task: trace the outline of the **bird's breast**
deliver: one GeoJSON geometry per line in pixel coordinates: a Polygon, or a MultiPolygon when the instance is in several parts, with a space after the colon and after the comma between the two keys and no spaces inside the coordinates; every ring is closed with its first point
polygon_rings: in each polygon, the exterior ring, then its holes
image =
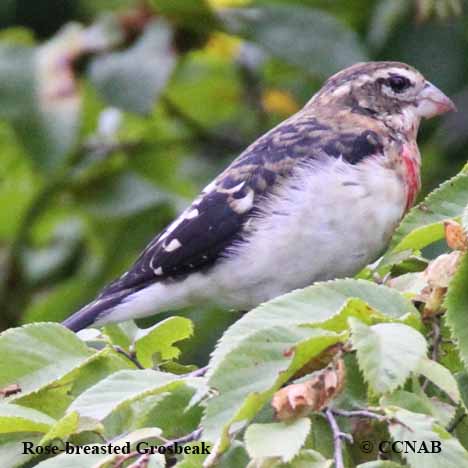
{"type": "Polygon", "coordinates": [[[248,308],[294,289],[304,287],[316,281],[354,275],[367,264],[376,259],[385,247],[404,212],[406,204],[406,195],[401,179],[396,173],[371,159],[358,165],[351,165],[341,159],[333,159],[316,167],[310,166],[282,186],[261,209],[260,215],[251,221],[250,232],[244,242],[232,248],[226,259],[215,268],[216,279],[228,306],[248,308]]]}

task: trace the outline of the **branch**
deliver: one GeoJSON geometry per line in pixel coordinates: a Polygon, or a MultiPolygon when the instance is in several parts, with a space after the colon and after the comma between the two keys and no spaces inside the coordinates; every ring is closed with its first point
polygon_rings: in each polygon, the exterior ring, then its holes
{"type": "Polygon", "coordinates": [[[182,378],[193,377],[202,377],[205,375],[209,368],[208,366],[203,366],[205,367],[200,368],[188,373],[184,374],[183,373],[180,377],[182,378]]]}
{"type": "Polygon", "coordinates": [[[142,365],[138,360],[135,353],[129,352],[128,352],[120,346],[116,345],[112,345],[113,349],[118,353],[124,356],[133,363],[134,363],[137,368],[142,369],[146,369],[142,365]]]}
{"type": "Polygon", "coordinates": [[[386,417],[382,415],[368,411],[369,410],[358,410],[348,411],[342,410],[335,409],[331,410],[333,414],[337,416],[350,417],[356,417],[376,419],[382,421],[386,420],[386,417]]]}
{"type": "Polygon", "coordinates": [[[333,436],[334,446],[334,452],[335,468],[344,468],[344,465],[342,451],[342,446],[341,442],[343,438],[344,439],[353,442],[352,436],[341,431],[333,414],[333,412],[329,407],[325,411],[325,415],[331,428],[333,436]]]}

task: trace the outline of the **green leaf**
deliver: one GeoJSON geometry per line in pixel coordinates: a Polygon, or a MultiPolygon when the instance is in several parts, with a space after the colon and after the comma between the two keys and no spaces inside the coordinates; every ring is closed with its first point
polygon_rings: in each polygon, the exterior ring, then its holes
{"type": "Polygon", "coordinates": [[[405,441],[416,442],[417,445],[416,452],[409,450],[404,451],[402,454],[412,468],[421,468],[422,466],[426,468],[459,468],[463,466],[468,466],[468,453],[462,446],[458,440],[453,437],[444,428],[437,424],[432,417],[398,408],[386,409],[386,414],[392,418],[389,424],[389,431],[391,436],[394,441],[405,441]],[[440,442],[440,452],[436,452],[432,450],[432,443],[440,442]],[[420,450],[423,443],[427,450],[420,450]]]}
{"type": "Polygon", "coordinates": [[[289,464],[278,464],[277,468],[331,468],[333,465],[333,460],[328,460],[323,457],[320,453],[314,450],[310,449],[302,449],[299,453],[289,464]]]}
{"type": "Polygon", "coordinates": [[[35,432],[29,433],[22,432],[20,433],[0,434],[0,459],[3,467],[14,468],[28,466],[24,464],[35,456],[28,453],[29,454],[23,454],[23,442],[25,441],[30,442],[36,445],[40,442],[42,435],[35,432]]]}
{"type": "Polygon", "coordinates": [[[346,339],[348,326],[343,317],[356,316],[371,323],[375,321],[416,318],[418,313],[412,304],[398,293],[388,288],[360,280],[338,280],[325,283],[318,283],[302,290],[298,290],[261,305],[244,316],[226,331],[213,353],[209,368],[209,385],[217,390],[218,394],[209,400],[202,423],[205,437],[214,443],[221,435],[223,443],[219,445],[221,451],[228,446],[228,428],[233,422],[251,419],[271,397],[273,392],[309,361],[329,346],[346,339]],[[319,327],[339,331],[344,330],[342,334],[327,332],[319,327]]]}
{"type": "Polygon", "coordinates": [[[0,46],[0,116],[9,120],[19,135],[30,156],[42,170],[50,170],[61,164],[67,154],[75,144],[79,126],[80,100],[69,57],[76,53],[76,49],[82,29],[76,25],[64,30],[48,42],[37,48],[6,45],[0,46]]]}
{"type": "Polygon", "coordinates": [[[219,393],[208,401],[202,423],[205,439],[215,442],[221,436],[222,443],[218,446],[221,452],[227,448],[229,427],[237,421],[247,422],[252,419],[272,396],[274,392],[309,361],[330,346],[345,339],[345,334],[341,335],[320,329],[304,328],[292,325],[286,326],[275,325],[250,335],[228,354],[215,370],[209,380],[209,385],[219,393]]]}
{"type": "Polygon", "coordinates": [[[383,393],[390,392],[404,383],[412,371],[416,369],[427,350],[427,342],[421,334],[409,326],[395,323],[378,324],[370,327],[355,319],[349,318],[352,334],[352,343],[357,352],[359,366],[370,385],[377,393],[383,393]]]}
{"type": "Polygon", "coordinates": [[[396,406],[413,412],[426,414],[434,417],[441,425],[445,426],[449,424],[455,414],[456,407],[444,403],[434,397],[430,398],[426,395],[422,389],[413,387],[413,393],[402,390],[398,390],[389,395],[383,396],[380,400],[380,406],[383,407],[396,406]]]}
{"type": "Polygon", "coordinates": [[[144,114],[150,113],[158,96],[166,84],[173,70],[176,60],[175,54],[172,49],[172,29],[167,23],[160,19],[149,24],[145,29],[144,33],[132,47],[122,52],[114,52],[95,58],[90,67],[90,76],[91,80],[98,90],[111,105],[133,112],[144,114]]]}
{"type": "Polygon", "coordinates": [[[218,25],[218,21],[207,0],[151,0],[151,2],[159,13],[166,16],[180,24],[184,25],[196,30],[208,30],[218,25]]]}
{"type": "Polygon", "coordinates": [[[467,206],[466,206],[462,216],[462,224],[464,228],[464,229],[468,236],[468,203],[467,206]]]}
{"type": "Polygon", "coordinates": [[[53,425],[40,441],[39,445],[47,445],[51,442],[56,439],[64,440],[77,431],[79,423],[79,415],[75,412],[71,412],[63,417],[53,425]]]}
{"type": "MultiPolygon", "coordinates": [[[[94,468],[103,468],[109,466],[109,463],[117,460],[122,455],[107,455],[104,450],[104,453],[96,454],[91,453],[85,454],[70,454],[64,453],[44,461],[36,465],[39,468],[81,468],[85,467],[94,468]]],[[[146,440],[158,439],[162,432],[157,428],[144,428],[133,432],[119,439],[112,442],[113,447],[125,446],[127,442],[130,443],[131,450],[138,442],[146,440]]],[[[164,455],[157,453],[151,456],[158,461],[160,467],[165,467],[164,455]]],[[[98,444],[86,446],[91,450],[99,451],[103,446],[98,444]]]]}
{"type": "Polygon", "coordinates": [[[140,329],[137,336],[134,344],[137,358],[144,367],[153,367],[153,355],[158,353],[161,360],[168,360],[178,358],[180,354],[180,350],[172,344],[178,341],[183,340],[189,337],[193,334],[193,327],[192,323],[189,319],[181,317],[171,317],[147,329],[140,329]]]}
{"type": "Polygon", "coordinates": [[[144,178],[134,172],[126,171],[125,173],[115,174],[107,177],[98,184],[91,187],[86,187],[86,191],[79,191],[78,197],[83,208],[91,214],[99,219],[104,217],[107,219],[117,219],[129,216],[170,201],[170,197],[164,192],[160,190],[153,184],[144,178]]]}
{"type": "Polygon", "coordinates": [[[390,461],[384,460],[381,460],[377,461],[373,461],[365,463],[358,465],[358,467],[356,468],[404,468],[403,465],[390,461]]]}
{"type": "Polygon", "coordinates": [[[34,323],[18,328],[10,329],[0,334],[0,355],[9,357],[4,359],[0,367],[0,388],[12,384],[19,384],[22,393],[15,395],[14,399],[20,398],[43,387],[52,382],[59,379],[88,361],[95,353],[89,348],[73,333],[61,325],[54,323],[34,323]]]}
{"type": "Polygon", "coordinates": [[[449,370],[437,362],[424,357],[419,363],[416,371],[428,379],[447,394],[451,398],[454,403],[460,403],[461,398],[456,379],[449,370]]]}
{"type": "Polygon", "coordinates": [[[450,282],[447,294],[444,303],[447,310],[446,319],[448,325],[451,331],[452,337],[456,340],[456,344],[466,369],[468,366],[468,329],[466,326],[466,307],[468,303],[468,253],[465,253],[461,259],[458,269],[456,273],[450,282]]]}
{"type": "Polygon", "coordinates": [[[156,426],[160,428],[167,439],[175,439],[196,430],[199,425],[202,414],[202,408],[192,403],[195,393],[194,388],[183,385],[172,390],[170,394],[165,394],[149,397],[141,401],[135,402],[132,406],[132,410],[136,417],[136,427],[143,427],[156,426]],[[153,399],[153,403],[147,400],[153,399]]]}
{"type": "Polygon", "coordinates": [[[182,385],[194,386],[196,388],[203,383],[201,379],[193,378],[185,380],[176,375],[145,369],[146,370],[122,371],[116,372],[79,395],[77,399],[68,407],[68,412],[76,411],[82,416],[90,417],[98,420],[102,420],[108,416],[111,412],[140,398],[165,392],[182,385]]]}
{"type": "Polygon", "coordinates": [[[405,217],[393,236],[388,253],[395,253],[410,249],[420,249],[444,237],[443,221],[449,219],[460,217],[468,203],[468,174],[465,169],[456,176],[440,185],[441,186],[432,192],[419,204],[411,210],[405,217]]]}
{"type": "Polygon", "coordinates": [[[409,316],[417,320],[419,313],[410,301],[393,289],[367,281],[361,280],[343,279],[315,284],[306,288],[289,293],[274,299],[254,309],[240,319],[225,332],[212,355],[210,363],[210,373],[214,372],[227,353],[231,352],[239,342],[255,332],[277,325],[319,325],[329,320],[338,319],[342,313],[346,312],[347,306],[356,306],[356,301],[349,302],[350,299],[360,299],[376,311],[392,319],[406,320],[409,316]]]}
{"type": "Polygon", "coordinates": [[[0,402],[0,433],[25,432],[46,432],[57,422],[53,419],[40,411],[31,408],[27,408],[17,405],[0,402]]]}
{"type": "Polygon", "coordinates": [[[265,424],[253,424],[248,427],[245,434],[245,441],[247,450],[250,456],[255,459],[261,458],[278,457],[287,462],[291,460],[297,455],[304,444],[311,426],[311,421],[307,418],[300,418],[290,422],[284,422],[265,424]]]}
{"type": "Polygon", "coordinates": [[[308,8],[300,5],[293,5],[271,4],[253,8],[235,9],[228,9],[222,12],[222,16],[229,30],[263,46],[266,50],[290,63],[322,77],[326,77],[356,62],[366,61],[367,55],[356,34],[333,16],[319,9],[308,8]]]}
{"type": "Polygon", "coordinates": [[[134,342],[139,329],[136,325],[134,321],[130,320],[125,322],[109,324],[103,327],[102,332],[108,337],[113,345],[117,345],[128,351],[129,351],[131,346],[134,342]]]}

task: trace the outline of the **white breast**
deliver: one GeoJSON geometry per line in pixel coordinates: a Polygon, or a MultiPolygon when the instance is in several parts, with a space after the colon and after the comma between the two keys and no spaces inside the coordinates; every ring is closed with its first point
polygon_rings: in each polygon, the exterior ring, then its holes
{"type": "Polygon", "coordinates": [[[376,259],[385,247],[403,214],[405,205],[405,192],[401,180],[394,171],[385,168],[375,160],[369,160],[353,167],[340,159],[330,159],[318,167],[303,168],[296,178],[280,189],[263,210],[263,216],[252,221],[252,233],[248,243],[233,249],[232,255],[213,269],[211,279],[217,285],[217,297],[223,298],[228,306],[239,308],[248,308],[291,290],[306,286],[316,281],[354,275],[367,264],[376,259]]]}

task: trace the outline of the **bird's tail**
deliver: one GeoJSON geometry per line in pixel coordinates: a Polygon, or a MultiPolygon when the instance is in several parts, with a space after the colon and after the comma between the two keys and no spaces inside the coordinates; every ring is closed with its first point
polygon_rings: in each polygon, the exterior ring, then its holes
{"type": "Polygon", "coordinates": [[[129,294],[128,290],[122,290],[124,291],[119,291],[112,294],[105,294],[100,296],[95,300],[79,310],[62,322],[64,326],[75,332],[90,326],[99,320],[100,321],[111,312],[114,307],[121,303],[124,298],[129,294]]]}

